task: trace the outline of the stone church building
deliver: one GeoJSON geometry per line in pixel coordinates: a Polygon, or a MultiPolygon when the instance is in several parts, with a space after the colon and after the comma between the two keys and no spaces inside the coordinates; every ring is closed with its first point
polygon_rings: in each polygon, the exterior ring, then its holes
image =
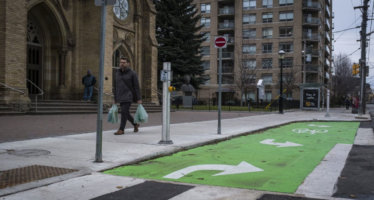
{"type": "MultiPolygon", "coordinates": [[[[81,81],[87,70],[91,70],[98,80],[99,72],[101,12],[101,7],[96,7],[93,0],[0,0],[0,103],[10,104],[19,103],[26,106],[37,96],[39,100],[77,100],[82,99],[84,86],[81,81]],[[44,95],[38,95],[43,90],[44,95]]],[[[137,72],[140,81],[143,99],[150,102],[157,102],[157,42],[155,36],[155,24],[156,12],[152,0],[118,0],[114,6],[107,6],[105,59],[104,64],[104,93],[112,94],[113,71],[119,64],[119,57],[124,56],[130,59],[133,70],[137,72]]],[[[112,97],[104,94],[104,102],[111,102],[112,97]]]]}

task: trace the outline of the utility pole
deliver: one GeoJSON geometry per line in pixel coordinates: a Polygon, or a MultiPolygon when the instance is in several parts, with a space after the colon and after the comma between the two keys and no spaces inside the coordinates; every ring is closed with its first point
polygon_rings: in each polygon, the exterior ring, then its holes
{"type": "Polygon", "coordinates": [[[361,58],[359,63],[360,65],[360,72],[361,82],[360,93],[359,112],[358,110],[359,115],[365,114],[365,110],[366,104],[365,99],[365,95],[366,89],[365,91],[366,81],[366,51],[367,33],[366,35],[367,30],[367,26],[368,16],[367,17],[368,6],[369,0],[364,0],[364,6],[354,7],[354,9],[361,8],[362,10],[362,16],[361,33],[360,31],[361,37],[361,58]]]}

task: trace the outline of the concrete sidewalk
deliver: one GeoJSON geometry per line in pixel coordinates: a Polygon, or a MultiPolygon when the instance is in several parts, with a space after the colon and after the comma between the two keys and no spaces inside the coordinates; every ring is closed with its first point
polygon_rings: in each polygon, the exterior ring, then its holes
{"type": "MultiPolygon", "coordinates": [[[[118,136],[112,135],[113,131],[104,131],[103,136],[103,163],[95,163],[96,133],[91,133],[29,140],[16,142],[0,143],[0,171],[8,170],[33,165],[43,165],[80,170],[78,172],[24,184],[0,190],[1,199],[43,199],[89,199],[116,190],[116,184],[125,187],[145,181],[139,179],[109,176],[98,173],[103,170],[168,154],[188,148],[199,146],[216,141],[225,140],[240,135],[298,121],[356,121],[369,120],[370,116],[365,114],[366,119],[357,119],[355,115],[341,109],[332,109],[329,117],[325,117],[325,112],[303,111],[287,112],[283,115],[275,114],[253,116],[222,120],[222,134],[217,136],[217,120],[175,124],[170,125],[172,145],[158,145],[161,138],[161,126],[142,127],[139,133],[132,133],[132,129],[125,130],[128,134],[118,136]],[[43,150],[50,154],[35,156],[20,156],[9,154],[9,150],[17,151],[26,149],[43,150]],[[84,192],[80,188],[84,185],[84,192]],[[52,185],[41,187],[48,184],[52,185]]],[[[222,193],[220,187],[201,186],[193,190],[200,192],[188,191],[192,195],[184,194],[185,199],[210,199],[203,197],[195,198],[200,194],[212,192],[222,193]],[[203,193],[201,187],[205,188],[203,193]]],[[[246,197],[257,197],[261,192],[241,189],[225,188],[227,195],[245,194],[246,197]]],[[[325,198],[330,197],[329,194],[317,194],[325,198]]],[[[217,196],[217,198],[230,198],[217,196]]]]}

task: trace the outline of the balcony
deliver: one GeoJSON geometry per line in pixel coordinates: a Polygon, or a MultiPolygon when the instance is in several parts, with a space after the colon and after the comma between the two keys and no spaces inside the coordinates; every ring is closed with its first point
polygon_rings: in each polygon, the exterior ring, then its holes
{"type": "Polygon", "coordinates": [[[316,17],[310,17],[304,16],[303,20],[303,24],[306,25],[318,25],[316,26],[320,25],[320,19],[316,17]]]}
{"type": "Polygon", "coordinates": [[[328,55],[331,55],[331,53],[330,49],[328,45],[326,45],[326,49],[325,47],[326,51],[327,56],[328,55]]]}
{"type": "Polygon", "coordinates": [[[229,7],[227,8],[220,8],[219,11],[219,15],[234,15],[235,13],[234,7],[229,7]]]}
{"type": "Polygon", "coordinates": [[[222,68],[222,73],[233,73],[234,71],[234,67],[229,65],[223,65],[222,68]]]}
{"type": "Polygon", "coordinates": [[[303,1],[303,9],[306,10],[312,10],[317,11],[321,10],[321,6],[319,2],[307,1],[303,1]]]}
{"type": "Polygon", "coordinates": [[[329,18],[326,18],[326,22],[325,25],[326,31],[329,31],[330,29],[330,23],[329,18]]]}
{"type": "Polygon", "coordinates": [[[226,36],[227,40],[227,44],[229,45],[233,45],[235,41],[234,42],[234,37],[232,36],[226,36]]]}
{"type": "Polygon", "coordinates": [[[305,67],[306,72],[317,72],[317,74],[319,70],[319,66],[314,64],[306,64],[305,67]]]}
{"type": "Polygon", "coordinates": [[[304,40],[319,41],[320,39],[320,38],[319,34],[315,33],[311,33],[305,32],[303,34],[303,38],[304,40]]]}
{"type": "Polygon", "coordinates": [[[313,56],[314,57],[319,57],[320,56],[320,52],[318,50],[310,49],[307,48],[306,53],[307,54],[309,54],[313,56]]]}
{"type": "Polygon", "coordinates": [[[328,45],[331,41],[331,40],[330,36],[328,32],[327,31],[325,35],[326,41],[326,42],[328,45]]]}
{"type": "MultiPolygon", "coordinates": [[[[234,59],[234,52],[222,52],[222,59],[234,59]]],[[[219,59],[218,56],[217,59],[219,59]]]]}
{"type": "Polygon", "coordinates": [[[331,17],[330,8],[327,4],[325,9],[326,13],[326,16],[327,14],[326,18],[330,18],[331,17]]]}
{"type": "Polygon", "coordinates": [[[234,21],[231,21],[227,22],[219,23],[219,27],[217,27],[221,30],[231,30],[235,28],[235,25],[234,21]]]}

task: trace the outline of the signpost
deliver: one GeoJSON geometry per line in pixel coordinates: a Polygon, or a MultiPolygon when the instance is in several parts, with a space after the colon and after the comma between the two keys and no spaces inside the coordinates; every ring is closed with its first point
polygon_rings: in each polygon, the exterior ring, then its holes
{"type": "Polygon", "coordinates": [[[218,48],[219,50],[219,68],[218,72],[219,76],[219,80],[218,97],[218,125],[217,134],[221,134],[221,113],[222,95],[222,48],[226,48],[227,44],[227,40],[226,37],[220,36],[216,37],[215,38],[215,48],[218,48]]]}
{"type": "Polygon", "coordinates": [[[95,0],[95,4],[96,6],[100,6],[102,7],[101,16],[101,40],[100,45],[101,43],[100,52],[100,56],[99,77],[99,82],[98,103],[97,128],[96,141],[96,147],[95,162],[103,162],[102,159],[102,124],[103,106],[102,101],[103,97],[104,71],[104,67],[105,45],[105,37],[106,15],[106,5],[114,5],[116,1],[117,0],[95,0]]]}

